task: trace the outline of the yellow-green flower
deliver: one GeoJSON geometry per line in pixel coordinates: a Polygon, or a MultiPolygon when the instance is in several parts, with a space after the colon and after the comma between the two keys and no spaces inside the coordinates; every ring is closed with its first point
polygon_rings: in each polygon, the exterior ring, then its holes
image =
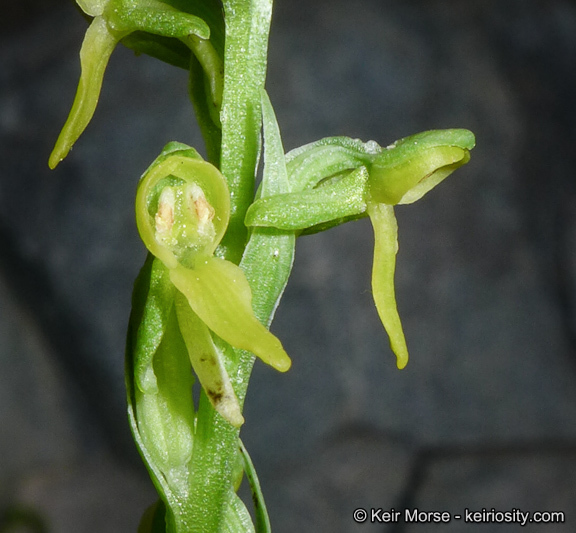
{"type": "Polygon", "coordinates": [[[372,291],[376,307],[381,320],[389,336],[391,348],[396,355],[398,368],[404,368],[408,361],[408,352],[401,322],[397,309],[394,285],[395,262],[398,249],[398,227],[393,207],[397,204],[408,204],[418,200],[447,177],[455,170],[469,161],[470,157],[469,151],[474,147],[475,141],[473,134],[467,130],[433,130],[414,135],[398,141],[384,149],[375,159],[370,167],[368,184],[367,209],[374,230],[375,244],[372,278],[372,291]]]}
{"type": "Polygon", "coordinates": [[[234,425],[239,425],[244,421],[225,366],[226,361],[212,339],[211,331],[232,346],[251,352],[279,371],[288,371],[291,363],[279,340],[264,327],[254,315],[251,305],[251,290],[243,271],[235,264],[213,255],[226,229],[230,214],[230,204],[228,188],[224,178],[217,168],[201,159],[194,150],[174,143],[167,148],[145,173],[139,184],[136,200],[137,226],[142,239],[150,252],[161,261],[168,271],[170,280],[178,291],[175,302],[180,330],[187,346],[192,366],[208,396],[217,410],[234,425]]]}
{"type": "Polygon", "coordinates": [[[394,283],[398,230],[393,205],[411,203],[419,199],[459,167],[467,163],[475,143],[474,135],[467,129],[426,131],[400,140],[385,148],[380,148],[373,140],[366,143],[343,137],[327,138],[294,150],[286,155],[292,192],[259,199],[248,209],[245,221],[248,226],[274,227],[283,230],[291,230],[306,234],[323,230],[346,221],[368,215],[374,228],[375,242],[372,281],[372,291],[377,310],[390,339],[391,347],[397,358],[398,368],[404,368],[408,360],[408,352],[395,298],[394,283]]]}

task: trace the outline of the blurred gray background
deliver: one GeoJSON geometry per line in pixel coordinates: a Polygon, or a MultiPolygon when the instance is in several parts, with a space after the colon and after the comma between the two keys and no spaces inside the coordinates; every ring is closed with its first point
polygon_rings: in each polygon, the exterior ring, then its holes
{"type": "MultiPolygon", "coordinates": [[[[564,511],[566,524],[528,525],[524,531],[576,531],[576,3],[566,0],[315,0],[277,0],[271,36],[268,88],[282,131],[286,150],[328,135],[347,135],[386,144],[420,130],[464,126],[478,135],[471,162],[418,204],[398,207],[400,242],[397,273],[397,295],[411,354],[408,368],[398,371],[371,299],[370,278],[373,238],[366,219],[299,240],[294,272],[273,326],[293,359],[293,368],[284,376],[257,362],[248,397],[242,435],[260,474],[275,532],[417,532],[433,527],[419,524],[355,524],[351,514],[357,507],[435,511],[564,511]]],[[[78,52],[86,24],[70,1],[27,0],[3,6],[0,27],[0,532],[10,517],[24,516],[19,531],[94,533],[135,532],[139,517],[156,496],[131,442],[125,415],[123,353],[132,284],[145,255],[134,224],[133,203],[137,178],[168,140],[203,146],[187,97],[187,73],[118,47],[111,60],[94,120],[69,157],[52,173],[47,168],[48,155],[71,105],[79,72],[78,52]]],[[[452,523],[434,527],[443,531],[517,531],[518,525],[452,523]]]]}

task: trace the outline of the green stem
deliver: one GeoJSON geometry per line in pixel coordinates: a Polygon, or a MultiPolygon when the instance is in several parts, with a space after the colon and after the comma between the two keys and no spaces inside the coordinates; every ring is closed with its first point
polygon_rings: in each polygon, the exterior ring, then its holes
{"type": "Polygon", "coordinates": [[[268,38],[273,0],[224,0],[226,31],[224,67],[225,73],[222,108],[221,112],[222,134],[221,171],[227,180],[231,195],[231,217],[227,233],[221,244],[221,253],[227,259],[236,263],[240,261],[245,244],[247,232],[244,223],[245,212],[253,200],[255,175],[257,167],[260,144],[261,112],[260,93],[265,81],[268,38]]]}
{"type": "Polygon", "coordinates": [[[191,527],[185,532],[221,532],[227,498],[232,486],[232,473],[238,451],[238,440],[239,430],[227,422],[216,413],[206,395],[202,391],[197,414],[197,426],[194,443],[194,450],[190,470],[192,474],[188,506],[191,505],[191,527]]]}
{"type": "MultiPolygon", "coordinates": [[[[226,28],[224,85],[221,115],[222,131],[222,143],[220,168],[227,180],[231,195],[231,217],[227,232],[220,246],[218,255],[239,264],[247,239],[247,231],[244,225],[244,217],[247,209],[253,200],[254,184],[260,149],[261,107],[261,92],[265,82],[267,47],[272,5],[272,0],[223,0],[226,28]]],[[[237,459],[239,430],[228,423],[217,414],[202,391],[197,416],[197,423],[191,467],[193,474],[190,490],[191,518],[191,532],[216,532],[221,530],[224,514],[233,482],[232,478],[233,468],[237,459]]],[[[254,360],[252,354],[235,350],[237,370],[230,372],[239,401],[243,403],[254,360]]]]}

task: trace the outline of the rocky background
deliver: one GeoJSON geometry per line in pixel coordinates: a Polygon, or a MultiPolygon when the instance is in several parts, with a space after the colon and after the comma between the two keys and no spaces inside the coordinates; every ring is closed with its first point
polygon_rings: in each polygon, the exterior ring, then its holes
{"type": "MultiPolygon", "coordinates": [[[[471,162],[418,204],[397,208],[401,241],[397,272],[397,295],[411,353],[410,365],[399,373],[372,303],[369,282],[373,239],[367,219],[299,240],[294,273],[273,326],[294,360],[293,370],[283,376],[257,362],[247,402],[243,438],[259,471],[275,531],[412,533],[432,527],[420,524],[355,524],[351,516],[356,507],[434,511],[564,511],[566,524],[528,525],[524,531],[565,532],[576,528],[576,4],[569,0],[314,0],[277,0],[271,37],[268,90],[275,105],[287,150],[325,136],[345,135],[387,143],[420,130],[464,126],[478,135],[471,162]]],[[[111,59],[96,117],[67,160],[51,173],[46,160],[72,101],[79,71],[78,52],[86,24],[71,2],[26,0],[1,7],[0,53],[0,531],[47,531],[57,533],[135,532],[140,515],[156,496],[129,438],[123,386],[123,350],[132,283],[145,256],[132,218],[137,178],[169,139],[202,146],[186,94],[186,73],[119,47],[111,59]]],[[[483,524],[482,532],[517,531],[518,524],[483,524]]],[[[476,527],[453,519],[441,531],[469,531],[476,527]]]]}

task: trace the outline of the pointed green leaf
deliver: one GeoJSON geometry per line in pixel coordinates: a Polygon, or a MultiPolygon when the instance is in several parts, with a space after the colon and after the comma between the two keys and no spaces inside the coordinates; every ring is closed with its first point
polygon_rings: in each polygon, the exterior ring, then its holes
{"type": "Polygon", "coordinates": [[[271,526],[263,494],[255,467],[242,441],[239,438],[239,444],[244,462],[244,469],[251,489],[253,502],[254,502],[255,526],[256,533],[271,533],[271,526]]]}
{"type": "Polygon", "coordinates": [[[219,533],[255,533],[255,531],[250,514],[243,502],[237,494],[230,489],[225,506],[222,527],[219,531],[219,533]]]}
{"type": "Polygon", "coordinates": [[[219,255],[235,263],[240,262],[247,238],[247,230],[244,224],[245,213],[253,198],[260,146],[261,112],[261,90],[264,86],[266,70],[268,37],[272,11],[272,0],[223,0],[224,13],[226,22],[226,32],[224,62],[226,66],[221,115],[222,135],[221,172],[226,177],[232,199],[231,216],[228,230],[221,244],[219,255]]]}
{"type": "Polygon", "coordinates": [[[264,197],[287,192],[290,192],[290,186],[279,126],[269,97],[265,89],[260,89],[264,140],[264,167],[260,195],[264,197]]]}
{"type": "MultiPolygon", "coordinates": [[[[259,290],[253,291],[252,306],[257,317],[265,326],[269,327],[275,311],[287,283],[293,262],[296,236],[294,232],[283,232],[266,228],[253,228],[240,265],[251,287],[259,290]]],[[[262,94],[263,128],[264,138],[264,165],[262,183],[260,189],[261,198],[290,191],[280,132],[274,112],[267,94],[263,89],[262,94]]]]}

